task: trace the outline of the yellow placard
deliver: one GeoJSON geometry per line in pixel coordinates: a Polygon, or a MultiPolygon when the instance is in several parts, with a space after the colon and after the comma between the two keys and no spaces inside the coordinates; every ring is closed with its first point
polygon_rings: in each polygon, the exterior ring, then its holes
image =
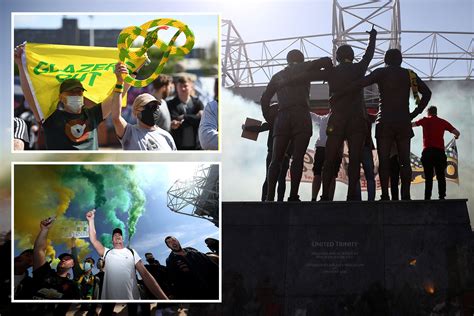
{"type": "MultiPolygon", "coordinates": [[[[23,65],[27,71],[28,83],[32,91],[39,112],[42,119],[45,119],[54,112],[59,101],[59,88],[62,81],[71,78],[76,78],[80,80],[85,89],[84,97],[89,99],[95,103],[101,103],[111,94],[116,82],[116,77],[114,73],[115,64],[119,61],[118,50],[115,48],[62,45],[26,43],[23,65]]],[[[133,62],[135,65],[142,65],[147,56],[143,56],[133,62]]]]}

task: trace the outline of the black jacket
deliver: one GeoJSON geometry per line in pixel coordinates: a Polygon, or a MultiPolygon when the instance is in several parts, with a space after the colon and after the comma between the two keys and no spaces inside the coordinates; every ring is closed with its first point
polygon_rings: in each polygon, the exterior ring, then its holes
{"type": "Polygon", "coordinates": [[[167,103],[171,118],[171,120],[184,120],[181,126],[177,129],[171,129],[171,134],[178,150],[187,149],[200,149],[200,146],[198,136],[198,130],[201,118],[201,114],[197,114],[204,109],[203,103],[197,98],[191,97],[191,101],[187,104],[182,103],[178,96],[167,102],[167,103]]]}
{"type": "Polygon", "coordinates": [[[347,91],[353,91],[372,84],[376,83],[379,89],[380,97],[379,111],[377,119],[377,123],[408,123],[415,117],[422,112],[428,103],[431,97],[431,91],[423,81],[416,75],[416,79],[419,91],[422,95],[420,102],[414,111],[410,114],[409,103],[411,88],[409,70],[398,66],[386,66],[388,67],[375,69],[371,74],[355,82],[348,87],[347,91]]]}
{"type": "Polygon", "coordinates": [[[272,77],[263,94],[260,101],[264,114],[268,111],[272,97],[277,93],[279,111],[290,110],[309,110],[310,80],[303,79],[297,82],[293,80],[300,75],[312,72],[311,75],[314,80],[320,80],[320,69],[332,67],[332,63],[327,58],[323,58],[314,61],[295,64],[291,64],[277,73],[272,77]]]}
{"type": "Polygon", "coordinates": [[[211,259],[204,254],[191,247],[187,247],[183,249],[187,252],[185,256],[177,255],[172,252],[166,260],[166,264],[168,271],[174,294],[176,299],[218,299],[219,285],[219,274],[218,265],[214,263],[211,259]]]}

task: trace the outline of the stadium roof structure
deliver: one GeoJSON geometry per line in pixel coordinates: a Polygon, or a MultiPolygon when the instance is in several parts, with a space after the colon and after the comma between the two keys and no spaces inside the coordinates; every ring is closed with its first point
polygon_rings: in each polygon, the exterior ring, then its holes
{"type": "Polygon", "coordinates": [[[474,58],[474,32],[425,31],[411,30],[402,30],[400,4],[400,0],[362,1],[333,0],[332,29],[331,33],[273,39],[249,42],[243,40],[234,24],[229,20],[222,20],[222,80],[224,87],[230,88],[241,87],[253,87],[266,85],[274,73],[282,69],[286,64],[286,53],[292,49],[298,49],[303,52],[307,61],[327,56],[331,56],[335,64],[335,54],[337,47],[343,44],[350,44],[355,52],[355,60],[361,58],[367,45],[367,26],[373,24],[378,31],[378,35],[375,54],[368,71],[383,65],[383,59],[386,49],[397,48],[402,51],[404,58],[403,67],[413,69],[423,80],[474,80],[473,62],[474,58]]]}
{"type": "Polygon", "coordinates": [[[176,180],[167,192],[167,206],[171,211],[182,214],[209,220],[218,227],[219,223],[219,165],[215,164],[209,165],[199,165],[191,179],[180,179],[176,180]]]}

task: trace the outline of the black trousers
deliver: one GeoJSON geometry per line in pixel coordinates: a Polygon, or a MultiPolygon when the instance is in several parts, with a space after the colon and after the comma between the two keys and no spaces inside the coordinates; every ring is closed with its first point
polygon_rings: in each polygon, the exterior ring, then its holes
{"type": "Polygon", "coordinates": [[[335,174],[339,167],[341,147],[342,147],[345,139],[347,139],[349,152],[348,183],[347,200],[360,200],[360,196],[358,193],[358,184],[360,177],[360,166],[362,158],[363,149],[366,137],[366,133],[361,132],[359,133],[351,133],[347,135],[328,135],[325,152],[325,159],[323,167],[322,180],[323,187],[322,198],[324,200],[330,200],[330,186],[335,174]]]}
{"type": "Polygon", "coordinates": [[[433,176],[435,171],[438,184],[438,191],[440,199],[444,199],[446,195],[446,185],[445,170],[447,166],[447,158],[445,153],[443,149],[435,148],[427,148],[423,150],[421,160],[424,169],[425,185],[425,199],[429,200],[431,198],[433,183],[433,176]]]}
{"type": "Polygon", "coordinates": [[[398,158],[398,155],[395,155],[390,158],[390,183],[391,199],[394,200],[399,200],[399,192],[400,170],[400,166],[398,158]]]}
{"type": "Polygon", "coordinates": [[[411,168],[410,153],[410,144],[413,133],[410,122],[405,123],[377,124],[376,128],[377,150],[379,158],[379,172],[382,194],[382,199],[389,200],[389,193],[390,163],[391,146],[395,143],[397,150],[400,168],[401,190],[401,200],[410,200],[410,189],[412,172],[411,168]]]}
{"type": "Polygon", "coordinates": [[[377,148],[379,159],[379,172],[382,194],[382,199],[389,199],[388,186],[389,188],[390,166],[390,152],[392,144],[395,141],[397,148],[400,168],[401,190],[401,200],[410,200],[410,195],[411,175],[412,175],[410,159],[410,138],[397,138],[395,139],[387,137],[379,137],[377,140],[377,148]]]}
{"type": "Polygon", "coordinates": [[[290,198],[297,198],[303,169],[304,157],[312,134],[298,134],[293,137],[289,135],[276,135],[273,139],[273,146],[272,159],[268,169],[267,178],[268,187],[266,201],[274,201],[276,185],[282,170],[282,165],[285,159],[285,154],[291,142],[293,146],[292,157],[292,161],[290,169],[291,181],[290,198]]]}
{"type": "MultiPolygon", "coordinates": [[[[286,177],[289,166],[290,157],[291,153],[290,149],[292,149],[290,144],[282,162],[280,172],[277,181],[277,201],[283,201],[286,189],[286,177]]],[[[268,182],[266,177],[264,182],[262,186],[262,194],[261,201],[267,201],[268,182]]],[[[268,174],[268,169],[270,165],[272,157],[272,151],[268,151],[266,161],[266,174],[268,174]]]]}

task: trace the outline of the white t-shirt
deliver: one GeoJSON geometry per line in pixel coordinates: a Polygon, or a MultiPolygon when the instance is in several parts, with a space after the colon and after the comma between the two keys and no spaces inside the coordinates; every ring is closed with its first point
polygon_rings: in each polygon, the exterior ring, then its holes
{"type": "Polygon", "coordinates": [[[325,147],[327,139],[327,136],[326,131],[328,122],[330,115],[330,113],[327,114],[322,116],[314,113],[310,112],[312,120],[312,122],[319,126],[319,136],[315,144],[315,148],[318,147],[325,147]]]}
{"type": "Polygon", "coordinates": [[[153,130],[142,128],[136,125],[127,124],[125,130],[123,137],[119,139],[122,144],[123,150],[132,150],[155,151],[172,151],[176,150],[176,146],[174,141],[170,133],[162,129],[155,125],[156,130],[153,130]]]}
{"type": "Polygon", "coordinates": [[[114,300],[136,300],[141,299],[137,285],[136,276],[136,270],[135,266],[141,259],[136,251],[132,249],[134,253],[134,256],[128,248],[114,249],[105,248],[104,254],[105,260],[104,279],[101,299],[114,300]]]}

